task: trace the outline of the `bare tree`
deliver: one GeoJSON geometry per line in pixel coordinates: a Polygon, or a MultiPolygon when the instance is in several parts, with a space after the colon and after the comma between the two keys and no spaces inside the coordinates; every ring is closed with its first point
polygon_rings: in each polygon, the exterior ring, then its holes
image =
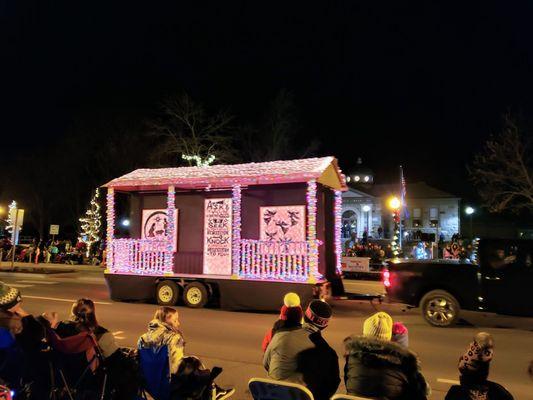
{"type": "Polygon", "coordinates": [[[195,165],[195,159],[183,160],[183,156],[196,156],[203,160],[208,159],[214,155],[216,162],[232,162],[237,156],[232,142],[232,138],[228,133],[233,117],[224,111],[218,111],[213,115],[209,115],[202,105],[194,102],[188,94],[184,93],[168,99],[161,104],[161,117],[149,122],[150,134],[158,138],[160,142],[152,155],[158,165],[174,165],[182,160],[191,165],[195,165]]]}
{"type": "Polygon", "coordinates": [[[242,141],[243,153],[246,158],[251,161],[270,161],[291,158],[300,158],[314,155],[318,149],[319,145],[318,141],[315,139],[300,145],[294,143],[296,134],[300,131],[293,94],[285,90],[281,90],[272,103],[263,123],[257,128],[253,126],[249,125],[242,128],[243,137],[242,141]]]}
{"type": "Polygon", "coordinates": [[[476,186],[485,206],[495,212],[509,211],[516,212],[523,210],[533,211],[533,169],[531,163],[531,140],[527,138],[510,114],[505,114],[503,130],[498,136],[492,137],[486,142],[483,151],[475,156],[473,163],[468,169],[472,180],[476,186]]]}

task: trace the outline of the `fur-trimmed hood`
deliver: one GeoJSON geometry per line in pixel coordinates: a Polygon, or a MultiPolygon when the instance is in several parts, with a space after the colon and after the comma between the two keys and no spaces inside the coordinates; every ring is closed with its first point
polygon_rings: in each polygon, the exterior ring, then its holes
{"type": "Polygon", "coordinates": [[[345,352],[345,356],[353,357],[359,361],[362,365],[369,367],[394,367],[399,368],[407,373],[413,373],[419,369],[419,362],[417,356],[410,350],[396,343],[384,341],[368,337],[353,335],[348,337],[344,340],[345,352]]]}

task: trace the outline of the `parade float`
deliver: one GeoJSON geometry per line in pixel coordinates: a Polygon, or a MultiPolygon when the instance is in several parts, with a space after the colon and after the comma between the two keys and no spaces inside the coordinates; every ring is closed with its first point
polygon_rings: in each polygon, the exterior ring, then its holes
{"type": "Polygon", "coordinates": [[[288,290],[298,293],[304,301],[314,297],[343,294],[341,272],[341,192],[346,190],[345,179],[334,157],[228,165],[150,169],[139,169],[104,184],[107,189],[107,250],[105,275],[112,300],[157,300],[158,304],[173,305],[181,300],[190,307],[202,307],[210,302],[219,304],[222,308],[267,310],[278,307],[279,300],[288,290]],[[126,194],[129,201],[129,237],[117,237],[116,232],[115,198],[126,194]]]}

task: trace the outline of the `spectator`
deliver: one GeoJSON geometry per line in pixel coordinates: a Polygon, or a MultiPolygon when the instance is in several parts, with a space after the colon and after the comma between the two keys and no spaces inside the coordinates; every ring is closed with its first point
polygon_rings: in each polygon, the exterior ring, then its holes
{"type": "MultiPolygon", "coordinates": [[[[211,385],[215,377],[221,373],[222,369],[218,367],[214,367],[212,371],[202,368],[199,360],[194,357],[184,357],[184,346],[185,344],[182,332],[180,330],[179,314],[176,310],[170,307],[159,307],[156,312],[153,319],[148,323],[148,332],[139,337],[138,348],[159,348],[167,345],[169,355],[170,371],[172,375],[171,382],[171,389],[174,395],[180,397],[185,397],[191,393],[196,393],[208,385],[211,385]]],[[[213,399],[218,400],[222,400],[229,397],[234,394],[235,389],[222,389],[213,383],[213,399]]]]}
{"type": "Polygon", "coordinates": [[[399,322],[394,322],[392,326],[392,336],[391,341],[399,344],[406,348],[410,347],[409,346],[408,334],[408,330],[407,328],[403,323],[399,322]]]}
{"type": "Polygon", "coordinates": [[[484,332],[480,332],[475,336],[473,341],[468,347],[465,353],[459,360],[460,385],[455,385],[450,388],[445,398],[446,400],[479,399],[502,400],[512,400],[513,396],[502,386],[494,382],[488,381],[490,363],[493,357],[494,351],[494,341],[491,334],[484,332]]]}
{"type": "Polygon", "coordinates": [[[303,311],[300,304],[300,297],[295,293],[289,292],[284,297],[284,304],[280,311],[279,319],[274,324],[273,328],[266,332],[263,340],[262,347],[263,352],[265,352],[267,347],[275,333],[279,331],[285,331],[297,329],[302,327],[303,311]]]}
{"type": "Polygon", "coordinates": [[[126,351],[122,351],[117,345],[114,337],[112,333],[98,323],[95,306],[93,301],[85,298],[81,298],[72,305],[70,321],[60,322],[55,329],[58,335],[62,337],[67,337],[75,335],[81,332],[91,332],[96,339],[99,350],[105,360],[110,379],[110,384],[119,399],[134,399],[138,390],[136,373],[136,369],[131,359],[126,351]]]}
{"type": "Polygon", "coordinates": [[[374,398],[385,398],[389,400],[401,399],[418,400],[427,398],[429,388],[420,371],[418,359],[415,354],[400,344],[391,342],[393,321],[387,313],[379,312],[370,317],[364,322],[363,331],[363,336],[352,335],[344,340],[346,362],[345,367],[345,382],[348,394],[374,398]]]}
{"type": "Polygon", "coordinates": [[[318,300],[313,300],[309,305],[304,315],[304,324],[302,328],[288,331],[278,331],[272,339],[264,355],[263,364],[270,378],[277,380],[285,380],[305,384],[317,400],[329,399],[336,391],[340,382],[340,377],[338,365],[338,358],[335,352],[328,344],[322,336],[321,331],[327,327],[332,314],[331,307],[325,302],[318,300]]]}
{"type": "Polygon", "coordinates": [[[59,336],[64,337],[72,336],[85,331],[93,333],[97,341],[99,347],[104,358],[111,356],[114,352],[118,350],[114,337],[108,330],[100,325],[97,320],[95,306],[93,301],[85,298],[81,298],[72,305],[70,320],[59,323],[55,329],[59,336]]]}
{"type": "Polygon", "coordinates": [[[22,297],[17,288],[12,288],[0,281],[0,320],[3,326],[15,333],[15,337],[17,344],[22,351],[23,359],[22,361],[24,374],[22,380],[27,383],[31,383],[32,387],[32,399],[48,399],[49,385],[50,385],[49,378],[50,373],[46,353],[42,351],[44,346],[46,327],[58,322],[53,319],[54,312],[51,317],[43,316],[36,318],[21,308],[22,297]]]}

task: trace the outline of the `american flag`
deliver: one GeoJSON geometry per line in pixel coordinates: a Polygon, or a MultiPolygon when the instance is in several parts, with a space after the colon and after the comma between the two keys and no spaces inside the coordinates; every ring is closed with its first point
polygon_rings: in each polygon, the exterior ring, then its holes
{"type": "Polygon", "coordinates": [[[402,208],[401,213],[405,219],[409,219],[409,213],[406,202],[406,183],[403,172],[403,168],[404,167],[400,166],[400,182],[401,186],[400,190],[401,196],[401,206],[402,208]]]}

